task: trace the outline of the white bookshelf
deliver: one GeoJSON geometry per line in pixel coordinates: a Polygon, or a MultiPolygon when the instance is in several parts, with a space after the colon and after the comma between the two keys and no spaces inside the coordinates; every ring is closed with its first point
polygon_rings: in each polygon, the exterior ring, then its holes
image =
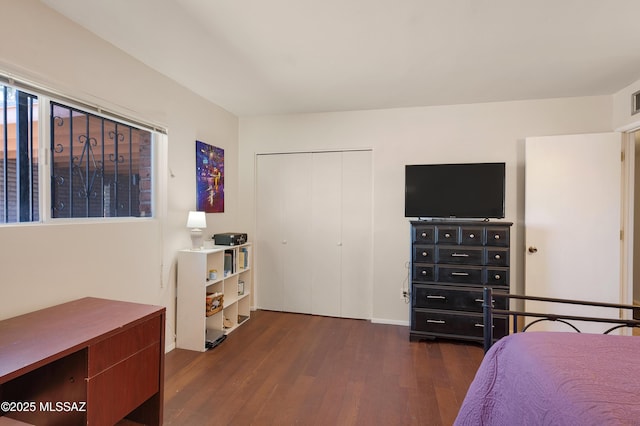
{"type": "Polygon", "coordinates": [[[216,246],[199,250],[181,250],[178,254],[177,303],[177,334],[176,347],[181,348],[205,352],[205,337],[208,329],[221,333],[229,334],[243,324],[250,316],[252,282],[251,269],[252,254],[250,242],[235,246],[216,246]],[[222,309],[208,316],[206,310],[206,294],[223,294],[222,309]],[[215,270],[215,277],[209,274],[215,270]],[[244,292],[239,291],[243,286],[244,292]]]}

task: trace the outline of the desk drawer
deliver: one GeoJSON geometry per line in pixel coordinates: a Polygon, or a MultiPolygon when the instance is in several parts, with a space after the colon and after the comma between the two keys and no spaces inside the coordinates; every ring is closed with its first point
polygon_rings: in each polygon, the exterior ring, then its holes
{"type": "Polygon", "coordinates": [[[138,352],[119,363],[95,376],[88,379],[87,388],[87,405],[90,409],[87,413],[87,424],[94,425],[107,425],[114,424],[150,398],[159,391],[161,378],[159,374],[164,374],[160,369],[161,352],[160,343],[158,343],[138,352]]]}
{"type": "Polygon", "coordinates": [[[121,332],[89,346],[89,367],[88,376],[91,377],[136,353],[154,343],[160,341],[162,322],[162,317],[155,317],[121,332]]]}

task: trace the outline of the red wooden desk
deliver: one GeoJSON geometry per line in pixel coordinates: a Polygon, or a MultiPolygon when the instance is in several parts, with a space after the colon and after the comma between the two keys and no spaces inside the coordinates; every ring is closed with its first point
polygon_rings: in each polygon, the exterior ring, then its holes
{"type": "Polygon", "coordinates": [[[39,425],[63,424],[112,425],[124,418],[150,425],[162,425],[163,404],[165,307],[93,298],[84,298],[27,314],[0,321],[0,390],[1,416],[39,425]]]}

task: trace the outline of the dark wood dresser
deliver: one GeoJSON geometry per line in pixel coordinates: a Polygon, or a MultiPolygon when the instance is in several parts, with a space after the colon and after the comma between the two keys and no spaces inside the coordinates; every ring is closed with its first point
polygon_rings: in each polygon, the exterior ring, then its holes
{"type": "MultiPolygon", "coordinates": [[[[510,229],[512,222],[455,221],[451,220],[435,221],[411,221],[412,244],[411,269],[411,318],[410,339],[414,340],[439,337],[483,342],[482,291],[484,286],[491,286],[494,290],[495,306],[506,309],[507,301],[499,295],[509,292],[510,229]]],[[[493,327],[495,339],[508,334],[508,321],[506,317],[495,316],[493,327]]]]}
{"type": "Polygon", "coordinates": [[[10,424],[9,419],[39,425],[112,425],[124,420],[150,425],[162,425],[163,412],[164,354],[165,307],[93,298],[84,298],[1,321],[0,322],[0,401],[2,405],[0,412],[0,424],[10,424]]]}

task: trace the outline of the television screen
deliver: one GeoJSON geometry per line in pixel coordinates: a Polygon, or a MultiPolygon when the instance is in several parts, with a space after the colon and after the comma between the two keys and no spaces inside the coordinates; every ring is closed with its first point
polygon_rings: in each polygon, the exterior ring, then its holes
{"type": "Polygon", "coordinates": [[[405,165],[405,217],[430,218],[504,218],[505,182],[505,163],[462,163],[453,164],[405,165]]]}

